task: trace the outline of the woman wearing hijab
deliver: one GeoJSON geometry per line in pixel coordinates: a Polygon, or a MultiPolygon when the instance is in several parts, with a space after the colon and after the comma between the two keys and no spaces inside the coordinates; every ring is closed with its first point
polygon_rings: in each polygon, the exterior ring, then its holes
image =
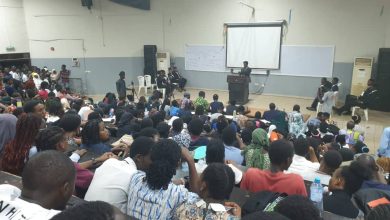
{"type": "Polygon", "coordinates": [[[3,149],[6,144],[14,138],[16,130],[16,125],[17,119],[14,115],[10,114],[0,114],[0,151],[1,153],[3,149]]]}
{"type": "Polygon", "coordinates": [[[378,154],[383,157],[390,157],[390,127],[388,127],[384,129],[383,132],[380,143],[380,148],[379,146],[378,154]]]}
{"type": "Polygon", "coordinates": [[[127,112],[125,112],[121,117],[118,124],[117,137],[121,137],[126,134],[130,135],[131,134],[133,129],[132,130],[131,120],[133,119],[133,115],[131,113],[127,112]]]}
{"type": "Polygon", "coordinates": [[[303,117],[301,113],[300,112],[300,106],[298,105],[294,105],[293,110],[293,112],[289,113],[288,117],[289,119],[289,133],[293,134],[295,138],[298,138],[299,136],[306,137],[305,133],[306,131],[306,126],[303,120],[303,117]]]}
{"type": "Polygon", "coordinates": [[[266,131],[260,128],[258,128],[253,131],[251,144],[246,147],[243,153],[246,161],[246,165],[247,167],[251,167],[258,168],[263,170],[265,169],[269,169],[270,165],[270,160],[268,154],[269,139],[266,131]]]}

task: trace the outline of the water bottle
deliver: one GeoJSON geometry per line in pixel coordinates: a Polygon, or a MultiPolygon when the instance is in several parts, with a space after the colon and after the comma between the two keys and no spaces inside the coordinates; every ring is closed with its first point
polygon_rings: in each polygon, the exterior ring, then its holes
{"type": "Polygon", "coordinates": [[[322,187],[320,179],[317,176],[312,184],[311,183],[310,190],[310,198],[313,203],[318,209],[320,213],[321,217],[322,216],[323,208],[323,187],[322,187]]]}
{"type": "Polygon", "coordinates": [[[234,110],[233,113],[233,120],[236,120],[236,110],[234,110]]]}
{"type": "Polygon", "coordinates": [[[109,116],[111,119],[114,115],[114,110],[112,107],[109,112],[109,116]]]}

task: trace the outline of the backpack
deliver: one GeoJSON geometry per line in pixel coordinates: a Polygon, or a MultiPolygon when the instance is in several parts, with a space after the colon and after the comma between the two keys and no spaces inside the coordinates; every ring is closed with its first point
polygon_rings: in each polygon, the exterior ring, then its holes
{"type": "Polygon", "coordinates": [[[280,193],[268,191],[262,191],[257,193],[256,193],[248,199],[242,207],[242,215],[244,216],[251,213],[259,211],[273,211],[274,207],[288,195],[285,193],[280,193]]]}

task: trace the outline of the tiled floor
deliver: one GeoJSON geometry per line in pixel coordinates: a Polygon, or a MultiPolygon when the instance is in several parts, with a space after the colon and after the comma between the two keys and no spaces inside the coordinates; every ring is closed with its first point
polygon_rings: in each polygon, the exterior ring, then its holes
{"type": "MultiPolygon", "coordinates": [[[[288,112],[292,111],[293,105],[297,104],[301,106],[301,112],[304,114],[310,114],[311,116],[315,116],[316,112],[306,110],[306,106],[310,106],[312,100],[303,98],[269,95],[265,95],[249,94],[249,101],[246,105],[249,107],[254,107],[264,109],[268,109],[268,105],[272,102],[275,103],[278,109],[287,111],[288,112]]],[[[390,112],[382,112],[370,110],[368,111],[369,121],[365,121],[362,110],[357,112],[362,116],[361,126],[365,128],[365,142],[370,149],[370,152],[373,153],[378,149],[381,135],[384,127],[390,127],[390,112]]],[[[213,94],[219,94],[219,100],[224,103],[228,102],[228,91],[212,90],[202,90],[206,92],[206,100],[212,100],[213,94]]],[[[345,128],[347,121],[351,120],[351,116],[343,116],[333,115],[332,118],[340,128],[345,128]]],[[[198,95],[199,89],[190,89],[186,90],[191,94],[191,99],[195,99],[198,95]]],[[[175,91],[175,98],[182,98],[183,93],[175,91]]],[[[103,96],[91,96],[96,100],[101,100],[103,96]]],[[[142,90],[140,95],[144,95],[142,90]]]]}

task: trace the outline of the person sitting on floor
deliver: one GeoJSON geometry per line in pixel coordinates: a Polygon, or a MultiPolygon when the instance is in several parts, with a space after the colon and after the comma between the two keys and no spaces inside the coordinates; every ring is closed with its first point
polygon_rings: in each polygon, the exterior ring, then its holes
{"type": "Polygon", "coordinates": [[[210,103],[209,112],[210,110],[211,114],[217,113],[220,108],[222,108],[223,110],[224,107],[223,103],[218,101],[219,97],[218,94],[214,94],[213,97],[213,102],[210,103]]]}
{"type": "Polygon", "coordinates": [[[305,133],[307,129],[303,119],[302,113],[301,115],[300,111],[300,107],[299,105],[295,105],[293,106],[293,110],[292,112],[288,114],[289,132],[294,135],[295,138],[299,138],[300,136],[305,137],[306,137],[305,133]]]}
{"type": "Polygon", "coordinates": [[[255,168],[249,168],[245,174],[241,183],[241,188],[247,190],[251,192],[257,192],[265,190],[282,193],[286,193],[289,195],[293,195],[295,194],[300,195],[307,196],[307,192],[302,177],[296,174],[287,174],[283,172],[288,169],[292,162],[294,151],[291,143],[285,140],[278,140],[273,142],[272,142],[269,148],[269,154],[271,165],[269,170],[262,170],[255,168]]]}
{"type": "Polygon", "coordinates": [[[237,111],[236,101],[234,100],[230,100],[229,103],[230,104],[226,106],[226,112],[225,110],[226,115],[233,115],[234,111],[237,111]]]}
{"type": "Polygon", "coordinates": [[[269,108],[270,110],[264,112],[263,117],[265,120],[270,121],[277,120],[280,116],[280,111],[276,109],[276,105],[274,103],[270,103],[269,106],[269,108]]]}
{"type": "Polygon", "coordinates": [[[150,151],[151,147],[154,143],[153,139],[148,137],[139,137],[131,144],[130,149],[128,147],[125,152],[125,157],[122,161],[115,158],[111,158],[104,162],[100,167],[96,169],[93,179],[85,196],[85,200],[90,201],[96,201],[98,200],[107,202],[120,209],[125,214],[127,210],[128,192],[130,181],[133,174],[137,172],[137,170],[146,171],[150,164],[150,151]]]}
{"type": "Polygon", "coordinates": [[[22,174],[22,183],[23,187],[21,190],[13,186],[6,184],[0,185],[0,199],[2,202],[2,210],[0,213],[0,219],[19,219],[46,220],[50,219],[60,211],[56,210],[63,210],[73,193],[75,182],[75,169],[70,159],[62,153],[55,151],[48,151],[37,154],[28,161],[22,174]]]}
{"type": "Polygon", "coordinates": [[[180,148],[173,140],[163,139],[152,146],[150,153],[151,164],[146,172],[141,171],[137,171],[131,178],[128,190],[128,195],[127,214],[137,219],[171,219],[174,215],[174,210],[181,205],[186,202],[190,204],[196,202],[199,198],[197,194],[199,191],[199,178],[197,174],[193,158],[185,148],[180,148]],[[181,158],[188,164],[190,177],[189,182],[191,193],[186,188],[173,184],[171,180],[175,174],[181,158]]]}
{"type": "Polygon", "coordinates": [[[195,108],[198,106],[202,106],[204,110],[207,110],[209,108],[209,104],[207,100],[205,98],[205,93],[204,91],[200,91],[198,95],[199,95],[197,99],[195,100],[194,104],[195,108]]]}

